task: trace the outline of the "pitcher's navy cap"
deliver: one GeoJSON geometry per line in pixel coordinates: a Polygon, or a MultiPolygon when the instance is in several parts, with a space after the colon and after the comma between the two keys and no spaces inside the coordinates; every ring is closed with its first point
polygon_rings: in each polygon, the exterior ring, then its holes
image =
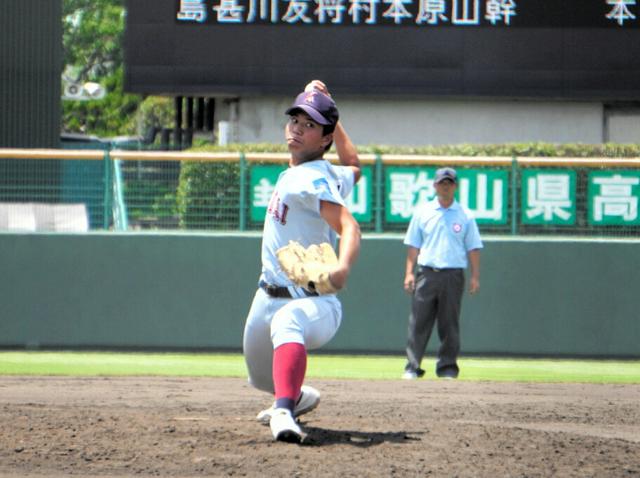
{"type": "Polygon", "coordinates": [[[338,109],[334,101],[328,96],[318,91],[306,91],[298,95],[290,108],[286,110],[285,114],[290,114],[297,110],[301,110],[310,116],[313,120],[322,125],[330,125],[334,126],[337,124],[339,117],[338,109]]]}

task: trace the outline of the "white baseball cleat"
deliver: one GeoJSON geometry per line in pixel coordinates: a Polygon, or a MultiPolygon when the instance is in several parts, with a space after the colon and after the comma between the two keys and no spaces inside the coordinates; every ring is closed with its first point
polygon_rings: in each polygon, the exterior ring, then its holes
{"type": "MultiPolygon", "coordinates": [[[[294,408],[294,417],[298,417],[315,409],[320,402],[320,394],[318,390],[310,386],[304,385],[301,388],[301,394],[294,408]]],[[[272,406],[258,413],[256,420],[266,425],[269,423],[274,410],[275,402],[272,406]]]]}
{"type": "Polygon", "coordinates": [[[302,439],[302,432],[289,410],[284,408],[278,408],[273,410],[270,420],[270,426],[274,439],[278,441],[282,441],[292,443],[300,443],[302,439]]]}

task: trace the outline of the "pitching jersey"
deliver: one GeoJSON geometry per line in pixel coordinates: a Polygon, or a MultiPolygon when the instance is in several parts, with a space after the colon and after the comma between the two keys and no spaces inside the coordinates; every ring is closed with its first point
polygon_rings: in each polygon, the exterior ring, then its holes
{"type": "Polygon", "coordinates": [[[417,261],[418,265],[440,268],[467,268],[467,251],[478,249],[483,247],[476,222],[469,210],[463,207],[455,200],[449,208],[442,207],[437,198],[416,208],[406,233],[404,244],[420,249],[417,261]]]}
{"type": "Polygon", "coordinates": [[[305,247],[325,242],[335,246],[336,234],[320,214],[320,201],[324,200],[345,206],[344,199],[354,187],[354,171],[348,166],[334,166],[324,158],[307,162],[289,168],[280,174],[270,201],[264,223],[262,246],[262,271],[260,279],[270,284],[280,286],[289,286],[293,284],[279,266],[275,252],[293,240],[305,247]]]}

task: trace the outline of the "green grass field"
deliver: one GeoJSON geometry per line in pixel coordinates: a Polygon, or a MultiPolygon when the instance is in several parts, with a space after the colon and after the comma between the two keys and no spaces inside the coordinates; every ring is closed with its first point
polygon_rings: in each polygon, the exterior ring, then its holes
{"type": "MultiPolygon", "coordinates": [[[[55,375],[78,376],[140,376],[145,375],[172,376],[246,377],[244,360],[240,354],[176,353],[139,353],[8,351],[0,353],[0,375],[55,375]]],[[[493,381],[615,383],[640,383],[640,361],[559,360],[541,359],[515,359],[462,357],[459,362],[461,370],[460,380],[493,381]]],[[[360,379],[365,380],[388,379],[399,379],[405,362],[403,356],[370,356],[310,355],[307,377],[315,378],[360,379]]],[[[426,379],[434,378],[433,367],[434,359],[428,356],[422,363],[427,372],[426,379]]]]}

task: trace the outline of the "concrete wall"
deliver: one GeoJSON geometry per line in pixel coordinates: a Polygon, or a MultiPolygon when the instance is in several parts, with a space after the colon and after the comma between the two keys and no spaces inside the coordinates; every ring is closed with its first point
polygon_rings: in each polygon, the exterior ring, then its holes
{"type": "MultiPolygon", "coordinates": [[[[259,235],[91,233],[85,234],[5,234],[0,234],[0,347],[82,347],[240,350],[244,320],[258,281],[260,239],[259,235]]],[[[486,238],[482,259],[481,294],[464,298],[462,323],[463,353],[533,355],[623,357],[640,357],[640,323],[636,298],[639,281],[640,248],[638,241],[583,242],[537,241],[486,238]]],[[[325,351],[404,353],[409,298],[402,290],[405,250],[399,235],[365,236],[360,258],[341,297],[344,309],[343,326],[325,351]]],[[[437,344],[434,336],[428,349],[434,350],[437,344]]]]}
{"type": "MultiPolygon", "coordinates": [[[[372,144],[413,146],[467,143],[544,142],[559,143],[601,143],[604,139],[605,131],[602,102],[539,101],[523,100],[432,100],[421,98],[408,98],[404,99],[340,97],[336,98],[345,125],[353,141],[360,146],[372,144]]],[[[292,98],[254,97],[242,98],[236,102],[227,103],[221,102],[217,114],[219,120],[230,121],[235,125],[231,140],[237,142],[283,142],[283,130],[286,119],[284,112],[290,104],[292,98]]],[[[627,125],[614,120],[608,124],[607,134],[612,138],[629,138],[627,125]],[[623,134],[616,134],[619,128],[624,128],[623,134]]]]}
{"type": "Polygon", "coordinates": [[[607,108],[605,112],[605,140],[616,143],[636,143],[640,142],[640,108],[636,107],[625,108],[621,107],[619,108],[607,108]]]}

